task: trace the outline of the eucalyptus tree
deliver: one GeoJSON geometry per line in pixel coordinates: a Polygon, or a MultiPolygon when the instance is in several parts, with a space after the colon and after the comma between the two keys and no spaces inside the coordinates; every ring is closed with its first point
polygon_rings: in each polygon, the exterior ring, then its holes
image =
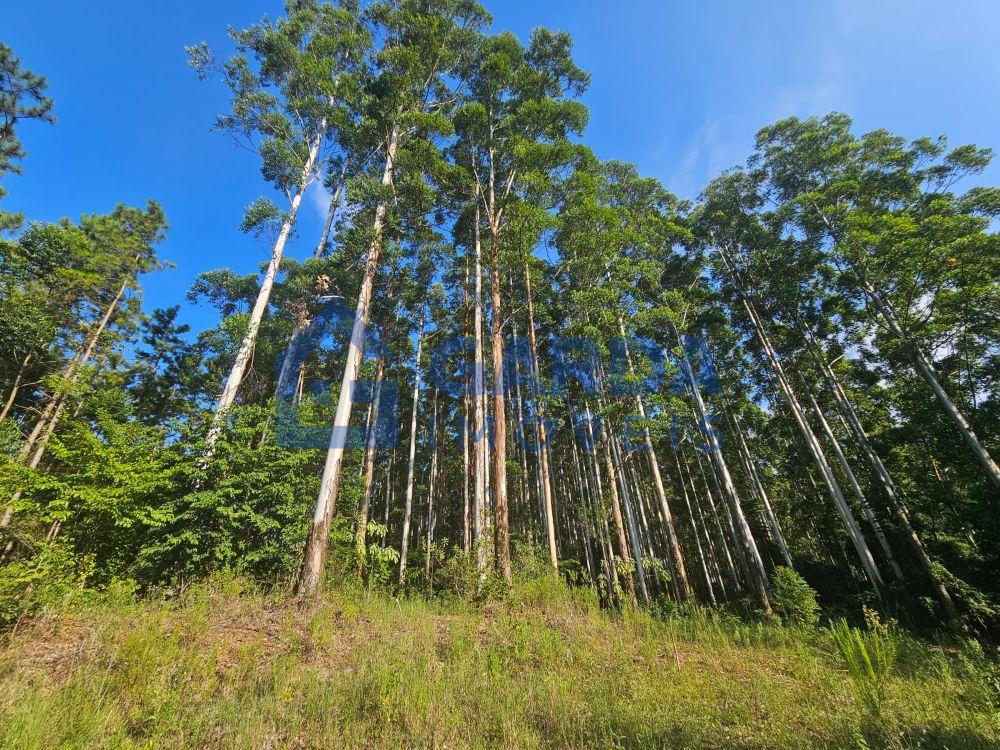
{"type": "Polygon", "coordinates": [[[494,438],[493,465],[493,497],[496,564],[499,573],[511,583],[508,515],[506,402],[504,372],[504,311],[502,306],[503,260],[514,252],[530,250],[509,240],[512,226],[541,223],[537,214],[546,212],[546,192],[576,152],[569,138],[582,132],[587,117],[586,108],[573,98],[584,92],[590,77],[572,62],[570,36],[536,28],[526,48],[511,32],[481,38],[468,79],[467,99],[456,116],[458,140],[453,149],[455,161],[470,171],[476,202],[487,230],[486,234],[491,296],[491,347],[492,353],[494,438]]]}
{"type": "Polygon", "coordinates": [[[988,150],[966,145],[946,152],[946,141],[922,138],[910,143],[881,129],[857,138],[851,132],[851,120],[846,115],[832,114],[820,119],[786,119],[759,132],[755,160],[765,173],[781,219],[809,233],[826,235],[830,252],[848,275],[876,318],[885,350],[898,346],[918,375],[925,380],[942,410],[954,424],[993,485],[1000,490],[1000,469],[934,365],[932,351],[942,344],[942,335],[975,297],[995,299],[997,235],[988,233],[989,223],[1000,207],[992,192],[974,189],[962,197],[950,191],[958,181],[981,172],[993,156],[988,150]]]}
{"type": "MultiPolygon", "coordinates": [[[[591,159],[582,159],[571,181],[556,240],[569,274],[576,278],[568,286],[580,333],[609,347],[612,339],[620,336],[626,342],[636,334],[635,324],[641,320],[650,303],[639,290],[659,288],[662,281],[663,252],[688,236],[681,223],[679,202],[654,179],[640,177],[634,166],[615,162],[600,164],[591,159]]],[[[660,458],[653,431],[662,414],[669,413],[670,395],[659,389],[639,389],[636,384],[651,377],[633,345],[625,344],[626,371],[615,374],[633,381],[625,390],[631,415],[638,418],[638,439],[648,466],[662,524],[677,596],[682,599],[691,595],[691,587],[660,458]]]]}
{"type": "MultiPolygon", "coordinates": [[[[222,77],[231,94],[231,110],[218,118],[215,129],[231,133],[237,142],[260,156],[262,177],[288,200],[287,210],[281,213],[281,225],[240,345],[217,402],[215,416],[205,442],[209,453],[220,434],[226,410],[234,403],[253,352],[303,196],[310,184],[316,181],[324,150],[329,148],[338,126],[344,126],[343,91],[348,88],[344,80],[358,74],[358,62],[369,44],[350,2],[338,7],[309,0],[287,0],[286,16],[276,21],[265,20],[246,29],[230,31],[238,51],[221,67],[222,77]]],[[[210,49],[204,43],[188,48],[192,65],[204,80],[216,67],[210,49]]]]}
{"type": "MultiPolygon", "coordinates": [[[[0,179],[8,174],[21,174],[20,162],[26,154],[17,132],[18,125],[26,120],[37,120],[50,123],[55,121],[52,111],[53,101],[46,94],[48,86],[45,78],[23,67],[11,48],[0,42],[0,179]]],[[[0,233],[17,229],[23,224],[23,215],[0,211],[0,233]]],[[[8,192],[0,185],[0,200],[8,192]]]]}
{"type": "Polygon", "coordinates": [[[401,212],[412,217],[425,217],[436,197],[427,177],[441,170],[442,164],[435,140],[452,131],[448,114],[454,106],[463,81],[458,76],[467,66],[474,39],[488,19],[484,10],[472,0],[388,0],[371,4],[363,16],[383,43],[373,54],[372,66],[375,73],[367,83],[363,99],[362,121],[385,157],[380,179],[356,180],[356,189],[372,204],[371,229],[365,253],[351,337],[339,393],[332,432],[297,589],[301,596],[314,596],[320,590],[332,518],[341,477],[347,434],[362,360],[374,281],[385,237],[399,232],[405,222],[401,212]],[[408,204],[394,199],[402,190],[410,199],[408,204]]]}

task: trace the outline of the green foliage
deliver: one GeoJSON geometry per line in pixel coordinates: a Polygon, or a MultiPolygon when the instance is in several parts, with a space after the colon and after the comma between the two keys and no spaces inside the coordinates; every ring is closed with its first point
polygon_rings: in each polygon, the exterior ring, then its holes
{"type": "Polygon", "coordinates": [[[367,537],[369,542],[365,555],[365,566],[366,578],[369,588],[383,588],[396,578],[401,553],[393,547],[384,546],[388,528],[384,525],[370,520],[367,529],[367,537]]]}
{"type": "Polygon", "coordinates": [[[6,627],[49,606],[64,605],[73,595],[81,592],[94,571],[94,556],[80,555],[68,545],[60,543],[43,543],[35,548],[31,557],[6,564],[0,568],[0,627],[6,627]]]}
{"type": "MultiPolygon", "coordinates": [[[[198,466],[200,441],[188,439],[187,450],[195,449],[185,462],[186,490],[167,502],[162,509],[169,519],[160,532],[145,545],[137,560],[144,579],[157,581],[190,580],[218,570],[232,570],[272,584],[287,583],[295,572],[305,539],[308,505],[318,486],[318,478],[311,474],[317,463],[316,451],[289,451],[276,446],[270,424],[272,410],[266,406],[236,407],[229,412],[227,427],[208,462],[198,466]]],[[[196,435],[202,431],[201,423],[189,427],[196,435]]]]}
{"type": "MultiPolygon", "coordinates": [[[[21,174],[20,161],[26,156],[16,128],[23,120],[38,120],[51,123],[56,120],[51,112],[53,101],[45,95],[48,85],[45,78],[22,67],[21,62],[10,47],[0,43],[0,179],[9,173],[21,174]]],[[[11,214],[0,210],[0,233],[17,229],[23,221],[23,215],[11,214]]],[[[6,195],[6,190],[0,185],[0,200],[6,195]]]]}
{"type": "Polygon", "coordinates": [[[809,627],[815,627],[819,622],[821,610],[817,600],[817,594],[800,575],[790,568],[779,566],[774,572],[771,579],[772,591],[772,600],[775,613],[787,624],[809,627]]]}
{"type": "Polygon", "coordinates": [[[894,729],[887,721],[885,709],[890,681],[895,667],[898,650],[898,640],[892,623],[883,623],[873,610],[865,609],[868,632],[863,632],[841,620],[834,622],[831,628],[831,634],[846,668],[862,712],[862,728],[868,744],[895,744],[894,729]]]}

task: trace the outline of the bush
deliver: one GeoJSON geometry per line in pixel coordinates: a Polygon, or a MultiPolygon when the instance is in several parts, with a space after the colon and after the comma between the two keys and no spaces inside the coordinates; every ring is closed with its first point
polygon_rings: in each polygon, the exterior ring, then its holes
{"type": "Polygon", "coordinates": [[[24,560],[18,560],[0,568],[0,628],[7,627],[22,617],[31,615],[44,607],[65,603],[73,594],[82,590],[93,571],[93,559],[89,556],[77,556],[64,544],[53,543],[40,546],[31,558],[24,560]]]}
{"type": "Polygon", "coordinates": [[[820,607],[817,601],[817,594],[799,574],[787,567],[777,567],[772,579],[773,604],[775,613],[787,624],[809,627],[816,627],[820,618],[820,607]]]}

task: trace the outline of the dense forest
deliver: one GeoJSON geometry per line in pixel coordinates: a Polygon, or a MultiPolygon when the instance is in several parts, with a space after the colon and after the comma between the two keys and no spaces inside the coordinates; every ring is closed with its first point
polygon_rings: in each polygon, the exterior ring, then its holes
{"type": "MultiPolygon", "coordinates": [[[[762,128],[744,164],[715,177],[694,201],[682,200],[630,163],[599,160],[585,143],[587,73],[575,64],[569,35],[539,27],[526,39],[492,31],[489,13],[472,0],[287,1],[285,15],[230,32],[232,49],[188,48],[192,77],[225,89],[230,103],[214,127],[260,157],[261,193],[237,229],[268,243],[270,262],[247,275],[224,267],[201,274],[187,299],[218,312],[219,326],[193,333],[180,306],[143,310],[141,280],[168,265],[157,255],[169,222],[156,200],[51,224],[0,211],[0,618],[7,629],[52,602],[87,591],[170,597],[216,573],[237,575],[306,605],[345,581],[395,594],[502,600],[523,570],[592,592],[604,611],[647,610],[662,617],[708,607],[750,620],[896,622],[913,632],[1000,637],[1000,443],[1000,242],[995,231],[1000,189],[976,184],[993,153],[940,136],[908,140],[883,129],[860,134],[847,114],[785,119],[762,128]],[[296,217],[315,182],[331,197],[320,236],[302,236],[296,217]]],[[[0,45],[0,177],[32,168],[19,137],[42,122],[58,128],[46,81],[0,45]]]]}

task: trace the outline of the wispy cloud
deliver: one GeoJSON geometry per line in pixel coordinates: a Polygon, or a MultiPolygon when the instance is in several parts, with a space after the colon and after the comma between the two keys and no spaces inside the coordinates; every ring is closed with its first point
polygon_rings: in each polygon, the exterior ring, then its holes
{"type": "Polygon", "coordinates": [[[820,62],[817,73],[809,79],[780,88],[775,94],[773,107],[769,119],[775,120],[795,115],[805,117],[825,114],[834,110],[842,110],[847,108],[848,95],[846,62],[841,52],[831,42],[825,42],[817,54],[820,62]]]}
{"type": "Polygon", "coordinates": [[[307,190],[307,198],[315,211],[317,216],[321,221],[325,221],[329,208],[330,203],[332,199],[332,195],[321,182],[314,182],[307,190]]]}
{"type": "Polygon", "coordinates": [[[668,178],[668,186],[674,192],[684,198],[695,198],[706,185],[709,180],[723,170],[739,163],[745,154],[741,150],[745,145],[745,138],[741,139],[733,134],[725,121],[718,119],[707,119],[699,128],[684,147],[679,164],[668,178]]]}

